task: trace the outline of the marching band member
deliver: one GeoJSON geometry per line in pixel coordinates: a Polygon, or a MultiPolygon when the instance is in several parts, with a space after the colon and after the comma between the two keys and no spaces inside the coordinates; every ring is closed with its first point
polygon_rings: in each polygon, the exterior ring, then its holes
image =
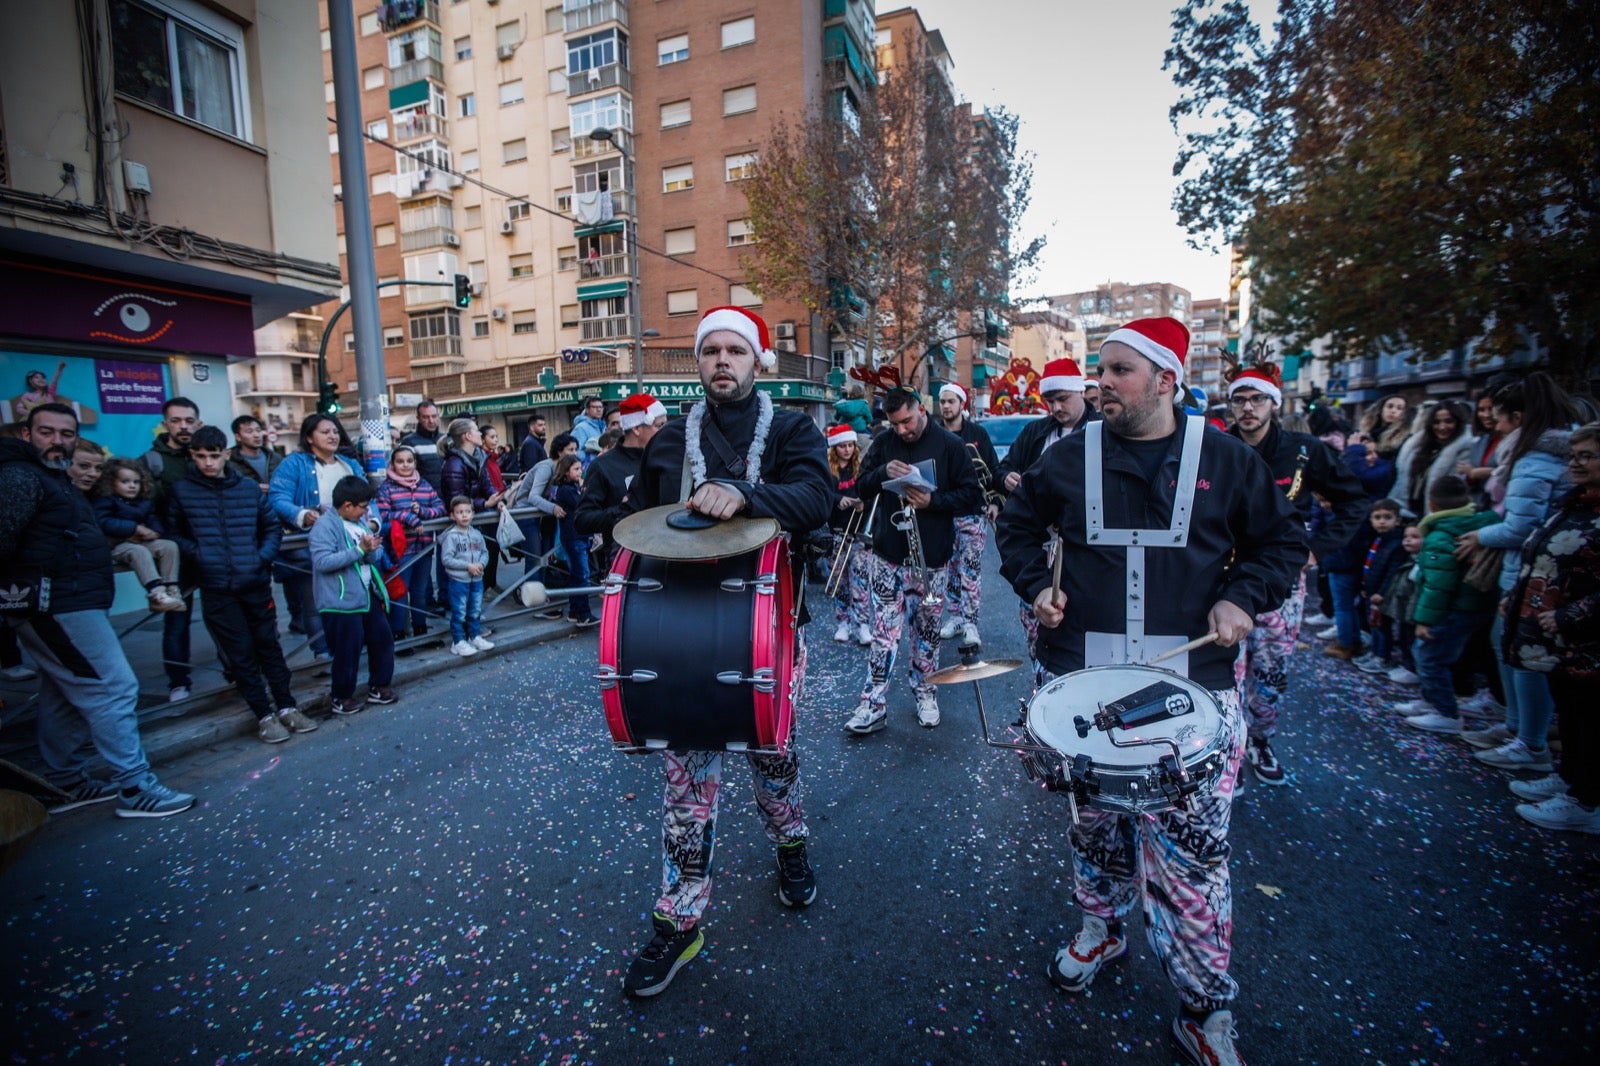
{"type": "Polygon", "coordinates": [[[1148,940],[1183,1001],[1172,1032],[1188,1060],[1197,1064],[1238,1063],[1230,1005],[1239,991],[1228,971],[1232,927],[1227,834],[1234,783],[1244,744],[1234,651],[1260,612],[1283,600],[1305,555],[1304,532],[1266,466],[1240,441],[1206,429],[1202,417],[1181,417],[1177,406],[1189,331],[1174,318],[1137,319],[1111,333],[1100,351],[1103,420],[1062,439],[1018,479],[996,528],[1003,574],[1034,611],[1041,626],[1038,653],[1049,678],[1096,665],[1140,663],[1211,630],[1217,642],[1168,661],[1171,667],[1212,691],[1223,712],[1226,767],[1214,793],[1190,796],[1186,808],[1131,815],[1088,809],[1071,829],[1075,898],[1083,912],[1083,928],[1057,954],[1048,971],[1052,982],[1068,992],[1085,989],[1100,968],[1127,951],[1123,919],[1141,899],[1148,940]],[[1041,548],[1052,526],[1059,528],[1064,561],[1059,591],[1041,548]],[[1127,584],[1106,579],[1121,571],[1127,584]]]}
{"type": "Polygon", "coordinates": [[[900,386],[887,392],[882,403],[892,431],[881,434],[869,448],[857,485],[860,499],[870,507],[873,498],[882,495],[869,558],[873,624],[868,681],[845,728],[854,735],[868,735],[886,727],[888,680],[904,623],[911,620],[911,679],[920,725],[931,729],[941,721],[934,686],[925,678],[937,670],[940,604],[946,587],[946,567],[954,549],[956,515],[975,513],[981,505],[981,491],[969,451],[957,436],[932,423],[915,390],[900,386]],[[932,461],[935,489],[905,488],[903,498],[883,488],[885,481],[910,475],[916,462],[932,461]],[[910,519],[904,530],[895,523],[896,513],[902,511],[902,500],[910,519]]]}
{"type": "Polygon", "coordinates": [[[1309,522],[1315,493],[1332,504],[1332,518],[1309,543],[1309,555],[1285,600],[1257,616],[1246,643],[1243,690],[1248,722],[1247,760],[1256,779],[1266,785],[1286,784],[1285,772],[1270,744],[1276,734],[1280,699],[1288,681],[1287,665],[1297,643],[1305,596],[1305,570],[1348,543],[1363,523],[1369,500],[1361,484],[1331,447],[1309,434],[1285,430],[1278,424],[1282,380],[1275,366],[1268,364],[1245,369],[1228,384],[1229,407],[1234,423],[1229,432],[1251,446],[1268,465],[1280,490],[1297,510],[1303,523],[1309,522]]]}
{"type": "Polygon", "coordinates": [[[837,626],[834,636],[835,642],[846,643],[853,639],[863,646],[870,645],[872,637],[866,554],[860,534],[868,532],[861,526],[847,549],[842,544],[851,515],[856,513],[858,523],[865,523],[864,508],[855,488],[861,467],[861,453],[858,434],[848,423],[831,427],[827,435],[829,467],[834,487],[835,506],[830,514],[829,527],[833,537],[833,557],[836,566],[845,567],[845,574],[834,597],[837,626]]]}
{"type": "MultiPolygon", "coordinates": [[[[698,325],[694,349],[705,398],[686,418],[666,424],[647,445],[624,507],[628,513],[683,499],[690,510],[722,521],[740,515],[772,518],[797,538],[827,523],[832,497],[824,440],[811,419],[796,411],[776,408],[768,396],[754,389],[758,368],[775,364],[766,322],[740,307],[718,307],[707,312],[698,325]]],[[[663,751],[665,770],[663,885],[652,914],[653,937],[628,967],[623,988],[634,996],[659,994],[705,944],[701,921],[710,899],[713,841],[724,754],[720,751],[663,751]]],[[[791,742],[784,755],[749,755],[756,802],[766,822],[767,837],[777,846],[778,897],[787,907],[807,907],[816,897],[815,877],[808,860],[796,749],[791,742]]],[[[805,672],[802,634],[796,656],[796,687],[805,672]]]]}
{"type": "Polygon", "coordinates": [[[984,498],[977,511],[955,517],[955,549],[947,569],[947,597],[948,619],[940,631],[941,640],[960,636],[963,647],[980,645],[980,637],[977,626],[981,604],[981,561],[987,538],[986,518],[991,522],[998,513],[998,504],[989,502],[991,492],[998,498],[997,487],[991,483],[998,477],[999,462],[987,432],[966,415],[967,393],[959,384],[949,383],[940,388],[939,405],[942,427],[960,438],[972,457],[983,464],[977,470],[984,498]]]}
{"type": "Polygon", "coordinates": [[[640,392],[625,398],[619,406],[620,428],[624,435],[618,445],[594,459],[584,477],[584,488],[574,516],[575,531],[586,537],[599,534],[606,538],[602,558],[609,562],[612,554],[611,530],[626,513],[623,504],[633,480],[637,476],[645,447],[667,420],[666,406],[649,394],[640,392]]]}

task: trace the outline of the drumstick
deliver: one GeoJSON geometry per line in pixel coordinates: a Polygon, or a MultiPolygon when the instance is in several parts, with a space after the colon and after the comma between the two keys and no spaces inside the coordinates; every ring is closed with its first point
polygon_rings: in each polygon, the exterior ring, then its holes
{"type": "Polygon", "coordinates": [[[1144,665],[1153,665],[1214,642],[1218,639],[1219,635],[1215,630],[1161,654],[1143,664],[1144,665]]]}
{"type": "Polygon", "coordinates": [[[1059,533],[1055,533],[1053,539],[1054,554],[1052,561],[1052,576],[1050,605],[1054,608],[1056,597],[1060,594],[1063,559],[1064,554],[1062,538],[1059,533]]]}

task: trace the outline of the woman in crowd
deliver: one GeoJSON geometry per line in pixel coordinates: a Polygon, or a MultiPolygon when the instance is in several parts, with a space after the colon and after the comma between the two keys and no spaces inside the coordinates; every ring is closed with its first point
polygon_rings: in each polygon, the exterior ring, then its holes
{"type": "Polygon", "coordinates": [[[1392,495],[1408,508],[1412,516],[1424,516],[1427,512],[1427,489],[1439,476],[1456,475],[1459,462],[1468,456],[1474,439],[1470,426],[1471,418],[1467,405],[1459,401],[1445,401],[1421,409],[1413,432],[1401,448],[1396,464],[1396,479],[1392,495]]]}
{"type": "Polygon", "coordinates": [[[431,559],[419,562],[433,541],[433,534],[422,529],[422,523],[443,517],[446,508],[439,495],[419,473],[415,449],[401,444],[393,451],[388,464],[386,480],[378,486],[376,499],[381,524],[386,529],[392,521],[399,521],[406,534],[406,549],[400,561],[400,571],[407,590],[404,596],[393,601],[390,616],[391,628],[397,639],[409,629],[412,635],[421,636],[427,632],[426,606],[431,588],[432,568],[431,559]]]}
{"type": "Polygon", "coordinates": [[[862,503],[855,493],[855,483],[860,471],[861,451],[856,433],[847,423],[831,427],[827,435],[829,468],[833,481],[835,505],[828,522],[833,538],[832,557],[846,570],[835,597],[836,630],[834,640],[843,643],[853,640],[864,646],[871,643],[871,622],[865,551],[869,542],[864,527],[866,517],[862,503]],[[842,557],[839,553],[844,530],[852,514],[862,512],[857,518],[859,535],[842,557]]]}
{"type": "Polygon", "coordinates": [[[1480,391],[1475,403],[1474,441],[1469,455],[1458,466],[1457,473],[1466,480],[1478,506],[1483,507],[1499,501],[1490,501],[1486,486],[1496,464],[1496,453],[1504,438],[1504,432],[1499,428],[1500,422],[1495,409],[1495,389],[1485,389],[1480,391]]]}
{"type": "Polygon", "coordinates": [[[1406,421],[1408,406],[1404,398],[1398,395],[1390,395],[1366,411],[1356,433],[1352,435],[1344,453],[1346,464],[1362,484],[1369,496],[1375,500],[1387,497],[1395,482],[1395,461],[1409,433],[1406,421]]]}
{"type": "MultiPolygon", "coordinates": [[[[457,418],[447,428],[448,454],[443,463],[441,476],[442,486],[441,498],[448,501],[462,495],[472,500],[475,513],[498,508],[503,497],[503,487],[495,488],[494,477],[498,475],[484,446],[484,437],[476,422],[469,418],[457,418]]],[[[497,547],[490,551],[490,565],[484,573],[485,593],[492,596],[498,551],[497,547]]],[[[492,540],[492,528],[484,536],[492,540]]]]}

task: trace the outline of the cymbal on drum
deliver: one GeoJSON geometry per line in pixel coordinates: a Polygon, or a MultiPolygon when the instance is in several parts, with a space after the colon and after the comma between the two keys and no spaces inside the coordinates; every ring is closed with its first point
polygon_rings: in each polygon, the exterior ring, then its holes
{"type": "Polygon", "coordinates": [[[938,686],[978,681],[1003,675],[1017,669],[1023,665],[1020,660],[1010,659],[995,659],[961,663],[941,670],[928,676],[928,683],[938,686]]]}
{"type": "Polygon", "coordinates": [[[704,561],[732,557],[756,550],[782,532],[775,519],[738,517],[710,523],[706,528],[692,528],[695,523],[685,521],[685,508],[679,504],[669,504],[638,512],[623,519],[613,529],[613,538],[618,544],[636,554],[671,561],[704,561]]]}

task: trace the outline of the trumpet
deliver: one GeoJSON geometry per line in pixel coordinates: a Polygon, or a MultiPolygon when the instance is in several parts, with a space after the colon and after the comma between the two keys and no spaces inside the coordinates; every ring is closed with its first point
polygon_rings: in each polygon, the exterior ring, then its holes
{"type": "Polygon", "coordinates": [[[891,521],[895,528],[905,532],[908,545],[908,556],[907,563],[918,572],[918,580],[925,595],[924,604],[937,611],[942,605],[942,598],[932,594],[930,577],[917,523],[916,510],[909,501],[892,515],[891,521]]]}
{"type": "Polygon", "coordinates": [[[829,575],[823,592],[830,598],[837,598],[843,586],[854,541],[857,537],[870,534],[877,508],[879,498],[875,496],[871,512],[862,523],[863,508],[853,508],[830,562],[829,575]]]}
{"type": "Polygon", "coordinates": [[[1002,502],[1001,495],[994,487],[994,475],[988,464],[983,460],[976,444],[969,442],[965,445],[970,453],[971,459],[979,479],[985,506],[998,505],[1002,502]]]}

